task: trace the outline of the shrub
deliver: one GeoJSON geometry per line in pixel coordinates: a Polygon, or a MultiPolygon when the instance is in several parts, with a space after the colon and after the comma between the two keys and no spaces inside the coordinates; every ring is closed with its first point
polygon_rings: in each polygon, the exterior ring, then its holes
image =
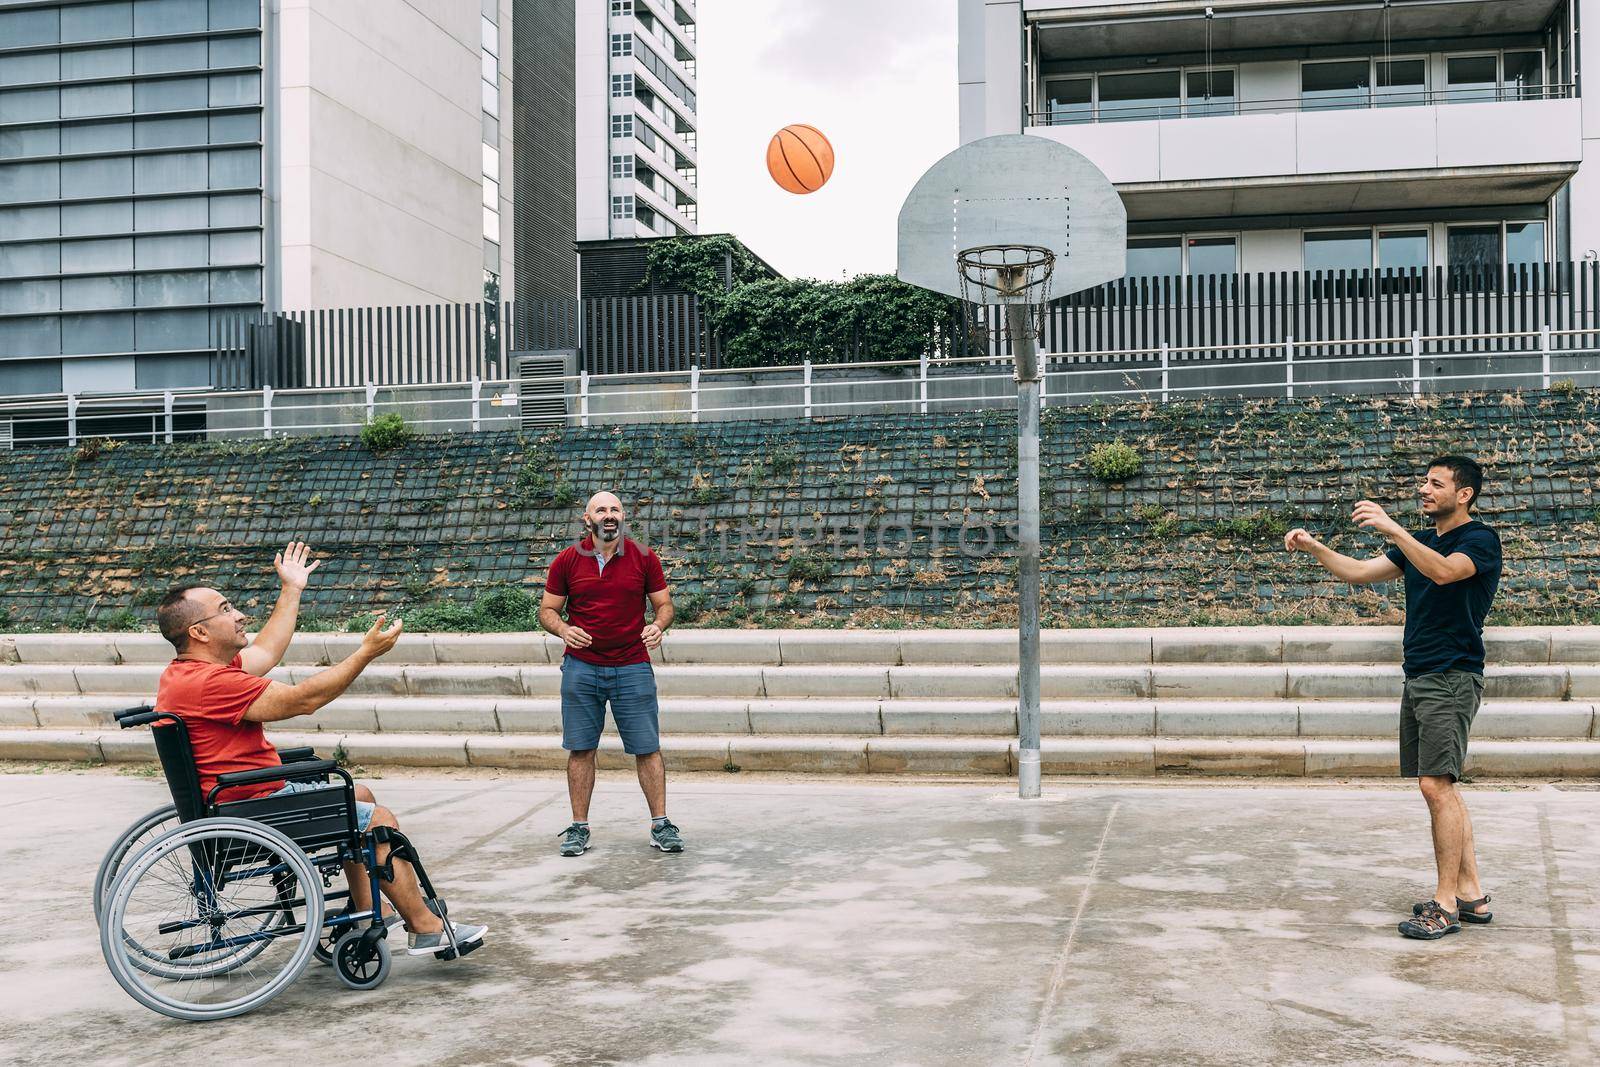
{"type": "Polygon", "coordinates": [[[791,560],[788,570],[788,580],[807,582],[818,584],[825,582],[832,576],[832,562],[825,557],[812,555],[797,557],[791,560]]]}
{"type": "Polygon", "coordinates": [[[499,587],[485,591],[475,598],[472,604],[471,613],[480,630],[488,632],[538,630],[538,602],[530,593],[518,587],[499,587]]]}
{"type": "Polygon", "coordinates": [[[411,438],[412,432],[401,415],[397,413],[391,412],[379,415],[364,423],[360,432],[361,441],[368,450],[376,453],[402,446],[411,438]]]}
{"type": "Polygon", "coordinates": [[[443,600],[422,605],[405,613],[404,617],[407,628],[421,632],[440,631],[463,631],[472,629],[475,617],[470,607],[454,600],[443,600]]]}
{"type": "Polygon", "coordinates": [[[555,486],[551,496],[551,500],[554,506],[563,508],[571,506],[577,502],[578,496],[577,490],[569,481],[562,479],[555,486]]]}
{"type": "Polygon", "coordinates": [[[1252,541],[1269,540],[1282,537],[1289,529],[1288,519],[1269,511],[1263,511],[1220,521],[1212,526],[1210,532],[1219,539],[1227,538],[1252,541]]]}
{"type": "Polygon", "coordinates": [[[1143,461],[1138,450],[1119,439],[1115,441],[1097,443],[1091,447],[1087,455],[1087,463],[1091,475],[1101,481],[1109,483],[1121,483],[1140,473],[1143,461]]]}
{"type": "Polygon", "coordinates": [[[1576,394],[1578,387],[1576,381],[1570,378],[1557,380],[1552,382],[1550,386],[1550,391],[1560,396],[1570,397],[1576,394]]]}

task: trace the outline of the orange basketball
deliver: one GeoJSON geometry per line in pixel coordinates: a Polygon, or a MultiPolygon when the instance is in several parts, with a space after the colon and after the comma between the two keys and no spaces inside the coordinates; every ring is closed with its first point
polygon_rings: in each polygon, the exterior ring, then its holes
{"type": "Polygon", "coordinates": [[[833,148],[827,138],[816,128],[803,124],[791,124],[780,130],[770,141],[767,152],[767,167],[773,179],[784,189],[795,194],[807,194],[817,190],[829,180],[834,164],[833,148]]]}

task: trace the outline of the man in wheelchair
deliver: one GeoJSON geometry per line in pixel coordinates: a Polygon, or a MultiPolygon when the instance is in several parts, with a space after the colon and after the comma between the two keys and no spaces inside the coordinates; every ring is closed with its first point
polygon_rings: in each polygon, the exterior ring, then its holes
{"type": "MultiPolygon", "coordinates": [[[[399,619],[387,628],[382,613],[365,634],[358,649],[346,659],[292,686],[262,677],[280,663],[294,633],[302,591],[320,561],[308,562],[309,549],[295,541],[274,559],[282,589],[269,619],[252,643],[245,630],[248,617],[217,590],[203,585],[181,585],[168,592],[157,607],[157,625],[178,653],[159,679],[156,709],[176,715],[187,730],[203,795],[209,796],[220,774],[282,766],[279,754],[266,737],[263,724],[312,714],[343,693],[369,664],[395,647],[404,626],[399,619]]],[[[406,927],[409,955],[446,956],[481,942],[488,928],[452,920],[453,940],[429,906],[412,866],[398,855],[390,862],[388,844],[380,843],[375,852],[379,869],[393,874],[378,883],[406,927]]],[[[376,827],[399,828],[398,819],[364,786],[356,785],[357,823],[363,834],[376,827]]],[[[365,912],[372,908],[369,873],[359,861],[344,862],[352,911],[365,912]]],[[[241,800],[316,788],[304,782],[270,781],[225,789],[224,799],[241,800]]]]}

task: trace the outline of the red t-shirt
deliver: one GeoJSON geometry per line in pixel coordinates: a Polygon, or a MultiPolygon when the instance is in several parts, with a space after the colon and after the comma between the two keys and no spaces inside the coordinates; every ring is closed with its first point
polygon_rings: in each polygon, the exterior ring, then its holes
{"type": "Polygon", "coordinates": [[[562,551],[552,563],[545,588],[550,594],[566,597],[567,621],[590,635],[594,643],[583,649],[566,648],[566,654],[598,666],[621,666],[647,661],[650,656],[640,635],[645,623],[646,595],[668,587],[661,564],[654,552],[625,537],[622,546],[602,568],[590,536],[578,544],[562,551]]]}
{"type": "MultiPolygon", "coordinates": [[[[244,714],[270,683],[268,678],[252,675],[241,669],[242,656],[225,665],[176,658],[164,671],[159,682],[155,709],[177,715],[185,723],[201,783],[202,797],[209,793],[219,774],[282,765],[275,747],[267,741],[262,724],[244,719],[244,714]]],[[[231,800],[263,796],[283,787],[283,781],[233,788],[222,796],[231,800]]]]}

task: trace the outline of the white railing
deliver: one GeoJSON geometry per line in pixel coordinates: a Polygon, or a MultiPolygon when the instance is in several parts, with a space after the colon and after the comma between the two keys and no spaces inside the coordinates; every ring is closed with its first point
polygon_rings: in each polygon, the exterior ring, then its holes
{"type": "MultiPolygon", "coordinates": [[[[529,423],[555,426],[750,418],[814,417],[858,413],[950,411],[1015,404],[1015,391],[1007,357],[930,358],[917,360],[704,369],[675,373],[576,375],[530,379],[499,378],[425,384],[293,389],[229,390],[188,389],[122,394],[45,394],[0,398],[0,415],[18,445],[75,444],[97,435],[170,442],[181,436],[271,438],[298,434],[354,434],[379,415],[398,411],[412,430],[427,433],[514,429],[523,426],[523,402],[558,403],[564,414],[530,417],[529,423]],[[187,430],[178,424],[184,415],[203,412],[205,427],[187,430]],[[130,420],[150,418],[150,429],[130,430],[130,420]]],[[[1042,396],[1047,407],[1107,399],[1167,402],[1207,395],[1303,397],[1344,392],[1421,394],[1469,389],[1549,388],[1562,379],[1579,386],[1600,386],[1600,329],[1545,330],[1540,331],[1351,339],[1042,354],[1047,377],[1042,396]],[[1525,351],[1445,351],[1445,347],[1508,343],[1526,344],[1525,351]],[[1471,360],[1478,365],[1460,372],[1424,374],[1424,363],[1454,365],[1471,360]],[[1339,348],[1390,349],[1369,355],[1326,355],[1339,348]],[[1253,380],[1186,382],[1182,379],[1237,374],[1253,380]],[[1335,366],[1357,373],[1328,376],[1335,366]],[[1251,355],[1270,347],[1270,358],[1251,355]]]]}

